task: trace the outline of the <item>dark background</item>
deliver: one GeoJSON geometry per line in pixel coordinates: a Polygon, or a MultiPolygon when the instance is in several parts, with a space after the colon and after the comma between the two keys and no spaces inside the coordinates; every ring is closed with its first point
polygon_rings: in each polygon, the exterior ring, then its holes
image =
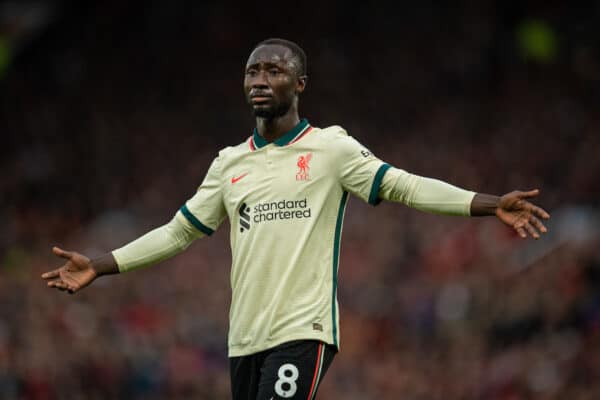
{"type": "Polygon", "coordinates": [[[341,351],[321,386],[320,399],[600,399],[599,195],[600,191],[600,1],[533,1],[371,2],[237,3],[153,0],[149,1],[0,1],[0,386],[1,399],[225,399],[230,397],[226,345],[230,258],[227,222],[213,237],[196,242],[186,252],[154,268],[102,279],[74,296],[47,289],[39,273],[61,265],[49,252],[53,244],[94,256],[120,246],[169,219],[194,192],[219,149],[246,140],[255,124],[242,93],[243,67],[255,43],[272,36],[295,40],[308,54],[309,83],[300,103],[301,115],[318,127],[338,124],[387,162],[411,172],[441,179],[471,190],[500,194],[516,189],[540,188],[538,203],[551,213],[550,233],[538,241],[523,241],[493,218],[434,217],[393,203],[373,208],[352,199],[346,216],[340,268],[341,351]]]}

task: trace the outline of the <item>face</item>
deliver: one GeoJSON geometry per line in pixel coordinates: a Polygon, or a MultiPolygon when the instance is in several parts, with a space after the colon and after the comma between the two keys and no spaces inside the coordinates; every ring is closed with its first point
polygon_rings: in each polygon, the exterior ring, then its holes
{"type": "Polygon", "coordinates": [[[287,47],[279,45],[264,45],[254,49],[247,62],[245,71],[244,90],[248,104],[252,107],[254,115],[262,118],[271,119],[285,115],[297,99],[297,95],[304,90],[306,78],[297,74],[298,67],[292,53],[287,47]]]}

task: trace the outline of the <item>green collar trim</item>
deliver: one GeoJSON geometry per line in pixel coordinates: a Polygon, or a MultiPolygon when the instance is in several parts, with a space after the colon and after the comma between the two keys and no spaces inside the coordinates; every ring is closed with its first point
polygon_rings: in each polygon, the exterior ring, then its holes
{"type": "MultiPolygon", "coordinates": [[[[293,128],[282,136],[274,141],[272,142],[278,146],[284,146],[288,144],[292,141],[303,131],[309,126],[309,122],[305,119],[301,119],[299,123],[293,128]]],[[[258,132],[256,128],[254,128],[253,137],[253,141],[256,148],[261,148],[269,144],[258,132]]]]}

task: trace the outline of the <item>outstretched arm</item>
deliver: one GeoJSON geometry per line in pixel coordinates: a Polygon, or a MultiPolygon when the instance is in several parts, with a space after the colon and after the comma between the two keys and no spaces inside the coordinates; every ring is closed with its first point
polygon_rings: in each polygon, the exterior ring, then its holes
{"type": "Polygon", "coordinates": [[[447,215],[480,216],[496,215],[503,223],[514,229],[521,237],[526,238],[528,234],[534,238],[539,238],[539,234],[548,231],[540,220],[549,219],[549,214],[544,210],[526,200],[535,197],[539,194],[539,190],[525,191],[514,191],[502,196],[497,196],[472,192],[462,189],[439,180],[418,176],[396,168],[389,168],[383,177],[379,191],[379,197],[386,200],[404,203],[409,206],[423,211],[447,215]]]}
{"type": "Polygon", "coordinates": [[[52,250],[56,255],[68,260],[63,266],[55,270],[44,273],[41,278],[48,280],[48,286],[71,292],[75,292],[90,284],[98,276],[123,272],[155,264],[184,250],[196,239],[204,235],[211,235],[224,219],[226,215],[221,190],[222,174],[220,168],[220,156],[214,160],[197,192],[180,209],[169,223],[151,231],[123,247],[93,260],[79,253],[66,251],[56,247],[52,250]]]}
{"type": "Polygon", "coordinates": [[[57,247],[53,247],[53,253],[58,256],[67,260],[63,266],[54,270],[42,274],[42,278],[47,280],[47,286],[72,293],[82,289],[91,283],[99,276],[118,273],[154,264],[181,252],[195,239],[203,235],[178,213],[172,221],[146,234],[125,246],[112,252],[91,260],[84,255],[73,251],[66,251],[57,247]]]}

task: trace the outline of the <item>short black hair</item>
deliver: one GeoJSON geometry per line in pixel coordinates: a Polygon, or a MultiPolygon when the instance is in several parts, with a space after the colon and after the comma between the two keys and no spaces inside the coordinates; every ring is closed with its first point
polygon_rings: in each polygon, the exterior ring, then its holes
{"type": "Polygon", "coordinates": [[[257,48],[264,45],[280,45],[285,47],[289,49],[292,53],[293,57],[297,59],[299,64],[298,67],[298,76],[302,76],[306,75],[307,67],[307,59],[306,55],[304,51],[300,46],[293,42],[285,39],[277,38],[270,38],[260,42],[254,47],[253,51],[257,48]]]}

